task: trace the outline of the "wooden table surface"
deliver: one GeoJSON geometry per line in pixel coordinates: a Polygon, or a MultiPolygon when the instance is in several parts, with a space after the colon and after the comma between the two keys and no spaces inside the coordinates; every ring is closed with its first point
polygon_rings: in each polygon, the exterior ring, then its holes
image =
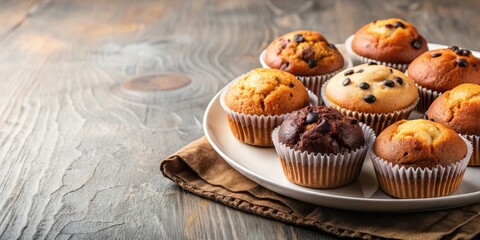
{"type": "Polygon", "coordinates": [[[110,238],[125,239],[297,239],[326,237],[322,233],[277,222],[232,209],[186,192],[160,175],[159,161],[203,134],[202,125],[203,115],[208,102],[227,82],[259,65],[257,55],[276,37],[291,30],[312,29],[321,32],[332,42],[341,43],[358,28],[375,19],[400,17],[413,23],[430,42],[461,46],[480,51],[480,1],[420,1],[416,0],[388,1],[323,0],[315,1],[261,1],[257,0],[227,1],[213,1],[50,0],[1,0],[0,8],[0,239],[77,239],[81,238],[98,239],[110,238]]]}

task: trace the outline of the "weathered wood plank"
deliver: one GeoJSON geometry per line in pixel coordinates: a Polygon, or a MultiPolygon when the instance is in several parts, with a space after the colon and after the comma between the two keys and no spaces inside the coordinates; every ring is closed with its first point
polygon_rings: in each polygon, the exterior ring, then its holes
{"type": "Polygon", "coordinates": [[[82,1],[76,0],[35,1],[0,1],[0,148],[0,239],[30,238],[49,239],[103,238],[240,239],[298,239],[328,237],[317,232],[284,224],[238,211],[184,192],[162,177],[158,171],[159,160],[202,135],[201,123],[206,106],[215,93],[235,77],[259,65],[256,57],[275,37],[286,32],[303,28],[318,30],[333,42],[342,42],[359,27],[371,20],[396,16],[411,21],[432,42],[458,45],[476,50],[480,50],[480,25],[474,23],[480,8],[478,1],[376,1],[241,1],[82,1]],[[187,82],[170,90],[158,90],[165,82],[137,79],[146,76],[166,76],[176,75],[187,82]]]}

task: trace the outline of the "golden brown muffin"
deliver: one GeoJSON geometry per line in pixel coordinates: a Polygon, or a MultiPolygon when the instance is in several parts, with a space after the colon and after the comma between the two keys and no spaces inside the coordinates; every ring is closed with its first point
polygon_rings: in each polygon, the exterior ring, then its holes
{"type": "Polygon", "coordinates": [[[225,97],[225,104],[232,110],[239,113],[255,115],[278,115],[291,112],[306,106],[309,104],[309,97],[306,89],[302,83],[293,75],[283,71],[272,69],[257,68],[250,71],[230,87],[225,97]]]}
{"type": "Polygon", "coordinates": [[[337,74],[327,83],[325,92],[327,100],[340,107],[351,110],[366,113],[387,113],[403,109],[408,107],[415,103],[418,97],[418,91],[413,81],[400,71],[392,68],[381,65],[370,65],[365,64],[347,69],[337,74]]]}
{"type": "Polygon", "coordinates": [[[445,124],[457,132],[463,134],[476,135],[480,136],[480,85],[472,84],[462,84],[444,93],[434,101],[426,113],[429,119],[445,124]]]}
{"type": "Polygon", "coordinates": [[[471,51],[453,46],[447,49],[441,49],[429,51],[422,54],[411,63],[408,68],[408,74],[418,85],[439,92],[445,92],[463,83],[471,83],[480,84],[480,59],[472,55],[471,51]]]}
{"type": "Polygon", "coordinates": [[[335,46],[336,45],[330,43],[318,32],[306,30],[297,31],[288,33],[274,40],[266,49],[265,62],[270,68],[278,69],[286,71],[298,76],[307,76],[322,75],[331,73],[342,68],[344,64],[344,60],[342,56],[335,46]]]}
{"type": "Polygon", "coordinates": [[[391,19],[378,20],[365,25],[356,32],[352,41],[352,50],[359,55],[371,59],[389,63],[403,63],[408,64],[418,56],[428,50],[427,41],[420,35],[412,24],[397,18],[389,18],[391,19]]]}
{"type": "Polygon", "coordinates": [[[431,168],[439,165],[443,166],[460,161],[467,155],[467,148],[466,144],[458,134],[444,124],[421,119],[407,121],[403,120],[399,121],[386,128],[377,138],[374,144],[374,151],[377,156],[395,165],[410,167],[431,168]]]}

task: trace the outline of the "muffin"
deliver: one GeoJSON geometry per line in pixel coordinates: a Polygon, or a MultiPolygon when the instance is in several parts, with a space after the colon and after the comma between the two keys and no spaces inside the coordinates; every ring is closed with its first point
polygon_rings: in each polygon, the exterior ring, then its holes
{"type": "Polygon", "coordinates": [[[411,63],[408,69],[408,75],[415,81],[418,86],[421,98],[417,108],[422,113],[426,111],[431,103],[441,94],[446,91],[450,90],[463,83],[471,83],[480,84],[480,59],[472,55],[470,50],[461,49],[456,46],[453,46],[447,49],[441,49],[429,51],[421,55],[411,63]]]}
{"type": "Polygon", "coordinates": [[[473,146],[473,153],[468,166],[480,166],[480,126],[479,122],[480,116],[480,85],[472,84],[462,84],[449,91],[447,91],[435,100],[431,105],[426,113],[426,118],[445,124],[472,142],[473,146]]]}
{"type": "Polygon", "coordinates": [[[320,88],[324,81],[343,68],[345,62],[343,57],[334,44],[328,42],[326,38],[316,31],[302,30],[288,33],[274,40],[267,48],[265,52],[264,67],[283,70],[295,75],[303,82],[306,87],[319,96],[320,88]]]}
{"type": "Polygon", "coordinates": [[[291,74],[283,71],[272,69],[263,69],[259,68],[253,70],[239,78],[228,86],[221,96],[220,101],[223,108],[227,112],[227,117],[232,133],[236,138],[245,143],[257,146],[273,146],[271,139],[271,131],[283,121],[285,114],[304,107],[310,103],[316,105],[316,97],[311,95],[309,99],[309,94],[303,84],[291,74]]]}
{"type": "Polygon", "coordinates": [[[313,188],[334,188],[346,185],[356,180],[361,170],[368,147],[375,137],[373,131],[366,125],[360,125],[357,119],[344,116],[335,109],[323,106],[310,106],[290,113],[279,127],[274,130],[272,137],[275,147],[280,159],[284,173],[288,180],[298,185],[313,188]]]}
{"type": "Polygon", "coordinates": [[[378,136],[369,153],[373,163],[377,179],[382,190],[389,195],[396,198],[430,198],[450,195],[457,190],[463,178],[472,150],[470,142],[445,125],[427,120],[418,119],[409,121],[405,120],[398,121],[387,128],[378,136]]]}
{"type": "Polygon", "coordinates": [[[346,45],[351,47],[351,52],[356,60],[361,63],[376,62],[380,64],[396,68],[404,72],[410,63],[419,55],[428,50],[427,43],[424,37],[420,35],[412,24],[397,18],[391,18],[389,19],[374,21],[362,27],[356,32],[351,40],[346,45]]]}
{"type": "Polygon", "coordinates": [[[417,103],[418,101],[418,91],[413,81],[400,71],[386,66],[371,63],[361,65],[347,69],[337,74],[324,85],[322,89],[322,98],[327,106],[331,106],[339,110],[342,114],[353,117],[369,125],[378,133],[384,128],[398,120],[407,118],[417,103]]]}

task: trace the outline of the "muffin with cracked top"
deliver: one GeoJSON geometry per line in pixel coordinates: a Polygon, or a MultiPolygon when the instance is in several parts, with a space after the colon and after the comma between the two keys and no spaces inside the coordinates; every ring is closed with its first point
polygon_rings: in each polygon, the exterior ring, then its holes
{"type": "Polygon", "coordinates": [[[317,99],[313,94],[309,94],[307,90],[300,81],[291,74],[280,70],[257,68],[240,77],[230,84],[227,88],[221,95],[220,102],[227,115],[227,119],[234,136],[241,141],[248,144],[258,146],[273,146],[271,139],[271,131],[283,121],[285,114],[304,107],[310,104],[317,105],[317,99]]]}
{"type": "Polygon", "coordinates": [[[480,85],[468,83],[470,84],[462,84],[444,93],[433,102],[426,113],[426,117],[431,120],[445,124],[464,137],[471,141],[473,145],[473,153],[468,166],[480,166],[480,127],[479,123],[480,115],[480,85]]]}
{"type": "Polygon", "coordinates": [[[344,116],[338,111],[332,108],[321,106],[310,106],[290,113],[284,121],[272,134],[274,144],[281,161],[283,170],[287,179],[296,184],[312,188],[334,188],[346,185],[354,181],[360,172],[369,144],[373,142],[374,132],[367,126],[359,123],[357,119],[344,116]]]}
{"type": "Polygon", "coordinates": [[[263,65],[270,68],[283,70],[293,74],[304,83],[306,87],[316,94],[318,94],[324,81],[328,79],[344,67],[345,61],[342,55],[334,44],[328,42],[326,38],[318,32],[309,30],[300,30],[288,33],[275,39],[266,49],[263,65]]]}
{"type": "Polygon", "coordinates": [[[417,107],[417,111],[425,112],[433,101],[444,92],[450,90],[459,85],[465,83],[469,83],[480,84],[480,59],[474,56],[470,50],[460,48],[455,45],[445,49],[439,49],[426,52],[413,61],[408,68],[408,75],[414,80],[418,87],[421,99],[417,107]]]}
{"type": "Polygon", "coordinates": [[[416,28],[410,23],[398,18],[391,18],[387,19],[374,21],[360,28],[354,35],[349,45],[355,58],[362,63],[367,63],[371,61],[384,65],[396,68],[402,71],[406,70],[409,63],[413,61],[419,55],[428,50],[427,42],[425,38],[419,34],[416,28]]]}
{"type": "Polygon", "coordinates": [[[443,124],[421,119],[415,120],[401,120],[390,126],[380,133],[369,152],[374,166],[378,182],[383,191],[392,197],[401,198],[425,198],[445,196],[449,195],[457,190],[461,182],[472,152],[471,143],[443,124]]]}
{"type": "Polygon", "coordinates": [[[345,115],[353,117],[369,125],[378,133],[387,126],[401,119],[407,118],[415,106],[418,101],[418,91],[413,81],[400,71],[386,66],[371,63],[357,66],[344,70],[325,83],[322,89],[322,98],[326,105],[336,108],[345,115]]]}

